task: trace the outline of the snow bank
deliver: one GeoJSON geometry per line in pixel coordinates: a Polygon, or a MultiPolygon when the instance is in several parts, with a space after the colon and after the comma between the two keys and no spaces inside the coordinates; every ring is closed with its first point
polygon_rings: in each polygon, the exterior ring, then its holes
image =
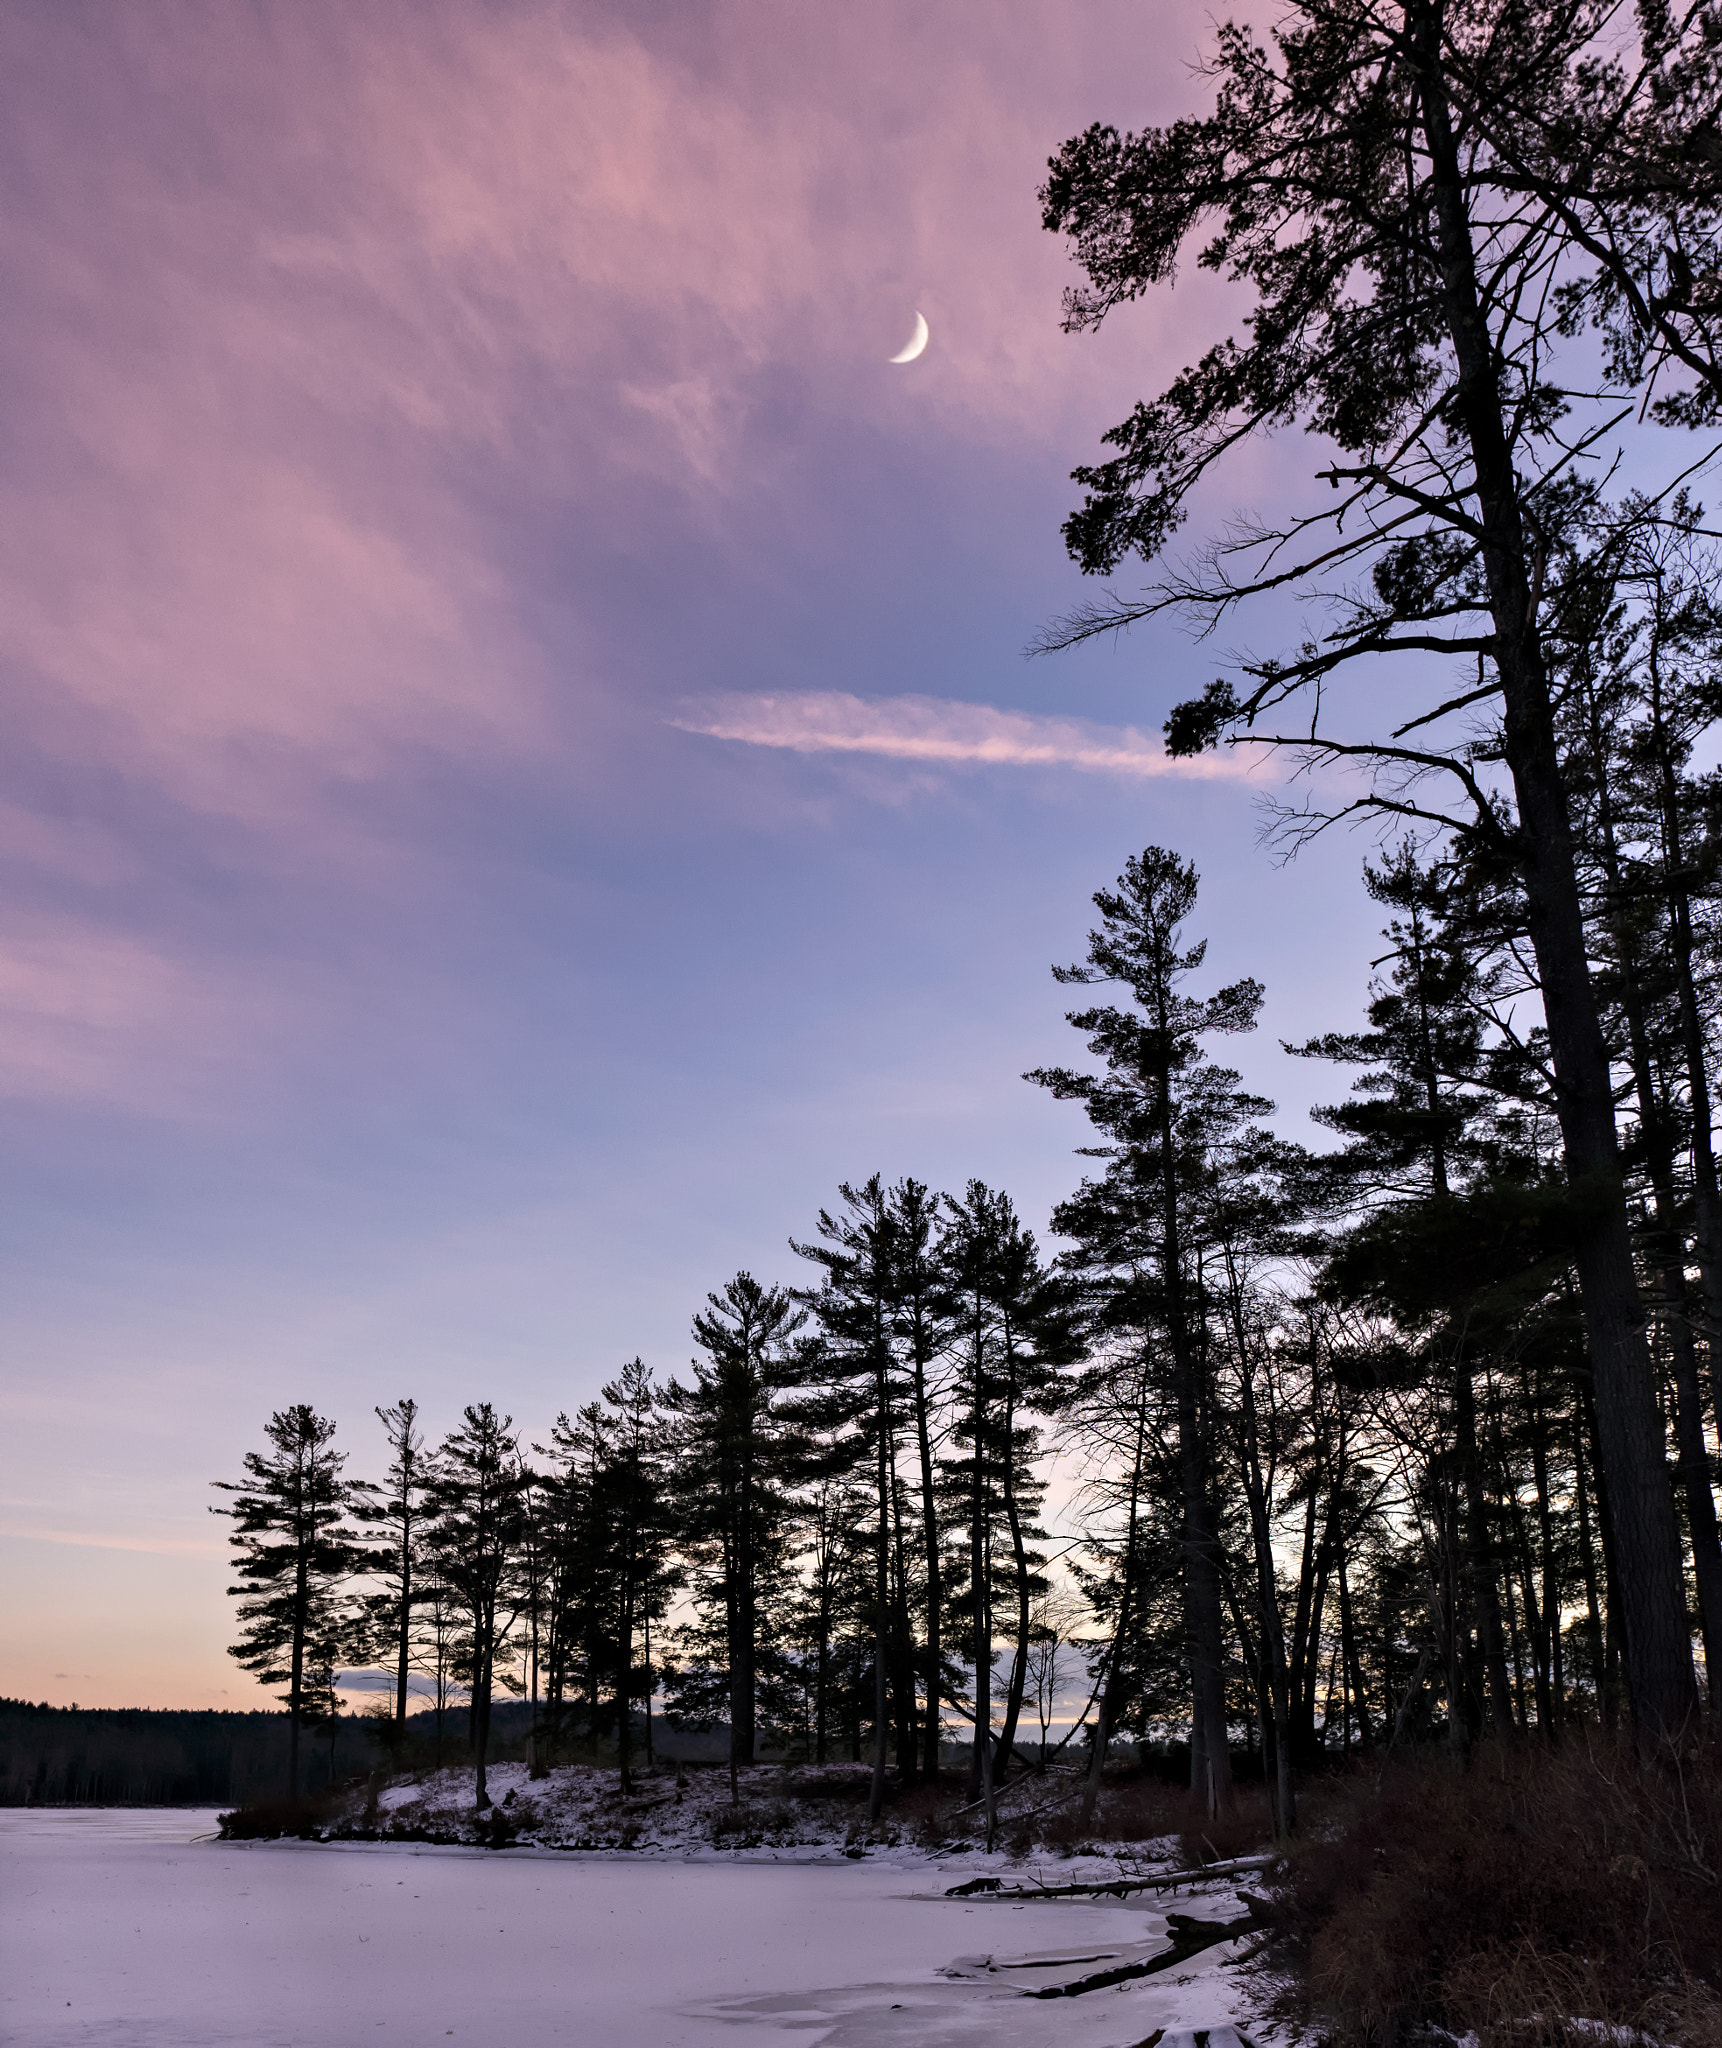
{"type": "MultiPolygon", "coordinates": [[[[670,1770],[638,1776],[632,1795],[623,1797],[616,1769],[566,1765],[534,1781],[523,1764],[498,1764],[487,1773],[493,1807],[483,1816],[475,1811],[473,1774],[469,1765],[387,1785],[371,1800],[356,1791],[325,1832],[337,1839],[386,1838],[461,1844],[544,1846],[570,1850],[630,1850],[648,1854],[683,1853],[702,1848],[730,1852],[770,1848],[838,1849],[869,1840],[865,1817],[869,1773],[865,1766],[754,1767],[738,1773],[739,1800],[732,1800],[728,1769],[670,1770]]],[[[872,1838],[894,1845],[913,1833],[900,1823],[886,1823],[872,1838]]]]}
{"type": "MultiPolygon", "coordinates": [[[[487,1775],[493,1806],[482,1815],[474,1808],[474,1781],[470,1765],[391,1782],[372,1794],[354,1789],[334,1817],[318,1823],[323,1839],[408,1841],[456,1846],[532,1846],[572,1851],[626,1850],[651,1857],[709,1852],[733,1856],[766,1849],[858,1854],[875,1849],[918,1849],[942,1859],[980,1851],[985,1831],[979,1812],[953,1812],[955,1793],[933,1801],[927,1792],[892,1801],[877,1824],[866,1821],[870,1769],[865,1765],[755,1766],[738,1772],[738,1798],[732,1798],[728,1768],[660,1769],[637,1777],[632,1795],[622,1796],[616,1769],[566,1765],[534,1781],[521,1763],[493,1765],[487,1775]]],[[[1001,1800],[1001,1836],[1018,1826],[1012,1800],[1035,1811],[1060,1805],[1041,1779],[1016,1779],[1001,1800]]],[[[1166,1865],[1176,1846],[1168,1837],[1158,1842],[1090,1845],[1108,1863],[1166,1865]]],[[[1080,1777],[1070,1773],[1069,1794],[1080,1791],[1080,1777]]]]}

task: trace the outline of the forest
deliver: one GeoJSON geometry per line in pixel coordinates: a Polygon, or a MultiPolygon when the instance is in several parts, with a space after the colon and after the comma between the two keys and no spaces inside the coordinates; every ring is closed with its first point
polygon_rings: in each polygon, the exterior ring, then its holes
{"type": "MultiPolygon", "coordinates": [[[[16,1699],[0,1699],[0,1807],[48,1805],[152,1806],[212,1804],[278,1796],[287,1764],[287,1718],[276,1710],[234,1711],[60,1708],[16,1699]]],[[[337,1763],[346,1763],[357,1749],[350,1720],[345,1758],[337,1754],[337,1763]]]]}
{"type": "Polygon", "coordinates": [[[1293,1833],[1300,1778],[1353,1755],[1555,1740],[1580,1723],[1627,1733],[1643,1757],[1681,1749],[1722,1699],[1722,1552],[1714,1503],[1722,1413],[1722,1215],[1712,1099],[1722,948],[1722,629],[1716,533],[1700,495],[1722,397],[1717,331],[1722,20],[1713,7],[1321,6],[1305,0],[1268,36],[1221,27],[1198,75],[1212,111],[1130,135],[1096,124],[1054,154],[1039,202],[1076,264],[1064,325],[1091,332],[1196,265],[1224,278],[1244,316],[1106,437],[1064,539],[1103,594],[1045,630],[1041,653],[1170,618],[1206,634],[1277,621],[1281,651],[1250,652],[1165,720],[1169,756],[1266,746],[1292,769],[1265,831],[1280,858],[1344,823],[1374,832],[1363,880],[1383,919],[1374,975],[1297,1054],[1327,1083],[1312,1129],[1292,1130],[1224,1054],[1258,1025],[1268,993],[1251,977],[1214,987],[1194,866],[1151,845],[1100,891],[1084,957],[1057,969],[1081,1052],[1026,1077],[1069,1105],[1083,1172],[1039,1243],[1002,1188],[933,1191],[902,1164],[838,1186],[769,1282],[739,1272],[697,1311],[689,1373],[659,1381],[638,1358],[537,1443],[486,1399],[434,1442],[411,1399],[382,1410],[384,1476],[352,1479],[332,1419],[286,1407],[227,1491],[242,1632],[233,1653],[288,1704],[294,1733],[327,1714],[343,1667],[389,1669],[399,1727],[415,1672],[462,1710],[481,1808],[492,1697],[528,1700],[538,1768],[578,1729],[612,1734],[627,1783],[639,1708],[730,1731],[732,1751],[868,1757],[873,1793],[938,1774],[942,1729],[969,1735],[971,1795],[1045,1759],[1059,1647],[1077,1646],[1086,1701],[1059,1737],[1095,1787],[1117,1737],[1186,1741],[1192,1793],[1218,1815],[1246,1769],[1270,1787],[1274,1832],[1293,1833]],[[1241,447],[1274,439],[1280,497],[1214,526],[1209,486],[1241,447]],[[1076,1487],[1048,1537],[1048,1456],[1076,1487]]]}
{"type": "MultiPolygon", "coordinates": [[[[1192,1784],[1215,1814],[1230,1801],[1233,1768],[1269,1778],[1281,1829],[1292,1828],[1298,1776],[1352,1753],[1621,1720],[1627,1631],[1574,1255],[1589,1209],[1564,1175],[1541,1028],[1528,1026],[1516,904],[1497,876],[1399,844],[1364,876],[1384,915],[1382,962],[1355,1025],[1290,1049],[1338,1082],[1319,1146],[1295,1143],[1214,1049],[1257,1028],[1261,986],[1204,987],[1197,876],[1175,853],[1150,847],[1101,893],[1085,959],[1057,976],[1095,993],[1070,1018],[1091,1060],[1026,1077],[1081,1108],[1090,1172],[1053,1214],[1050,1257],[999,1189],[938,1195],[912,1177],[845,1183],[792,1248],[804,1270],[779,1286],[738,1273],[698,1311],[690,1373],[658,1383],[638,1358],[537,1444],[486,1401],[433,1443],[412,1400],[379,1411],[382,1476],[349,1479],[334,1423],[301,1406],[277,1414],[230,1497],[243,1632],[233,1652],[309,1724],[328,1721],[340,1670],[387,1668],[402,1723],[417,1673],[482,1778],[492,1695],[530,1701],[540,1769],[575,1735],[615,1742],[625,1780],[647,1702],[683,1726],[728,1725],[733,1753],[871,1759],[875,1792],[938,1775],[940,1735],[969,1740],[976,1796],[1062,1739],[1099,1772],[1112,1737],[1188,1741],[1192,1784]],[[1076,1483],[1067,1541],[1047,1539],[1046,1462],[1055,1446],[1076,1483]],[[1089,1677],[1077,1727],[1050,1726],[1059,1649],[1089,1677]]],[[[1708,1286],[1720,1283],[1704,1063],[1714,1013],[1716,781],[1691,771],[1688,740],[1709,665],[1661,645],[1654,703],[1626,643],[1608,691],[1586,692],[1570,745],[1597,795],[1591,897],[1616,923],[1592,938],[1622,1074],[1623,1139],[1671,1505],[1680,1520],[1691,1625],[1713,1678],[1717,1528],[1711,1486],[1719,1384],[1708,1286]],[[1678,833],[1691,865],[1674,874],[1660,849],[1678,833]]]]}
{"type": "Polygon", "coordinates": [[[1251,1800],[1279,1848],[1269,1904],[1295,2016],[1358,2048],[1438,2026],[1447,2038],[1715,2041],[1722,1634],[1722,1216],[1713,1095],[1722,989],[1722,538],[1702,494],[1722,444],[1722,15],[1713,3],[1297,0],[1269,31],[1219,24],[1191,83],[1206,109],[1135,133],[1096,122],[1052,155],[1038,202],[1074,266],[1063,326],[1085,336],[1205,273],[1180,339],[1186,360],[1077,466],[1065,546],[1097,593],[1042,629],[1035,654],[1141,632],[1159,685],[1174,624],[1227,670],[1165,716],[1168,766],[1228,750],[1278,762],[1262,857],[1292,860],[1322,835],[1357,829],[1383,938],[1372,970],[1304,1044],[1314,1124],[1284,1117],[1244,1076],[1270,991],[1205,971],[1211,913],[1180,850],[1149,844],[1098,892],[1086,950],[1063,966],[1073,1043],[1023,1048],[1028,1081],[1069,1106],[1077,1169],[1040,1242],[1000,1187],[929,1188],[904,1160],[840,1185],[762,1282],[741,1272],[707,1297],[687,1375],[657,1380],[638,1358],[538,1443],[482,1399],[434,1443],[408,1400],[384,1411],[386,1475],[351,1480],[330,1418],[286,1408],[230,1492],[243,1661],[305,1721],[325,1712],[342,1666],[391,1668],[399,1727],[413,1670],[463,1708],[480,1809],[493,1695],[529,1703],[535,1770],[606,1729],[628,1786],[637,1709],[730,1731],[732,1766],[773,1750],[868,1760],[872,1802],[941,1773],[943,1732],[967,1736],[965,1799],[992,1820],[999,1786],[1057,1756],[1080,1841],[1123,1737],[1185,1757],[1197,1840],[1251,1800]],[[1258,503],[1227,511],[1240,470],[1258,503]]]}

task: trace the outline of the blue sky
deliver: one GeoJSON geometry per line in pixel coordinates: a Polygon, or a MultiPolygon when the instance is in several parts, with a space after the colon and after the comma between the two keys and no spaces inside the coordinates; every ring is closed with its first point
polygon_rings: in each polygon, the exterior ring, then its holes
{"type": "MultiPolygon", "coordinates": [[[[1157,120],[1191,105],[1197,10],[1116,5],[867,9],[299,6],[0,9],[0,254],[10,278],[0,348],[9,451],[0,471],[0,662],[12,741],[0,770],[0,1083],[6,1165],[3,1691],[83,1703],[251,1704],[253,1688],[227,1665],[223,1567],[206,1482],[233,1473],[271,1408],[306,1399],[337,1415],[359,1470],[378,1462],[372,1405],[414,1393],[436,1428],[488,1397],[539,1433],[637,1351],[666,1371],[685,1363],[692,1309],[740,1265],[777,1280],[838,1180],[873,1172],[1005,1185],[1037,1226],[1078,1174],[1079,1120],[1017,1077],[1078,1050],[1047,967],[1080,954],[1091,894],[1150,840],[1198,861],[1214,981],[1256,973],[1270,1002],[1245,1066],[1295,1113],[1332,1082],[1279,1055],[1276,1042],[1357,1018],[1375,929],[1351,835],[1280,868],[1257,845],[1259,782],[1163,772],[1159,721],[1225,664],[1171,628],[1033,663],[1022,648],[1079,590],[1058,539],[1072,464],[1228,310],[1207,279],[1079,341],[1058,332],[1064,253],[1039,229],[1034,192],[1046,154],[1088,119],[1157,120]],[[890,366],[920,309],[933,335],[918,363],[890,366]]],[[[1275,492],[1296,447],[1239,464],[1213,512],[1275,492]]]]}

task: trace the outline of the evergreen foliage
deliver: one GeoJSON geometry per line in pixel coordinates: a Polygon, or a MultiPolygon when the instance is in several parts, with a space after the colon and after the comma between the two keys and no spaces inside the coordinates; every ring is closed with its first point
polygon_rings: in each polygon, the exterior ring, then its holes
{"type": "Polygon", "coordinates": [[[343,1648],[356,1647],[342,1590],[356,1560],[352,1532],[343,1519],[351,1500],[341,1475],[346,1456],[330,1448],[337,1425],[302,1404],[274,1413],[266,1428],[270,1450],[245,1455],[243,1482],[214,1482],[233,1499],[211,1510],[231,1520],[240,1634],[230,1653],[264,1685],[286,1688],[281,1696],[289,1714],[288,1794],[296,1798],[299,1787],[299,1741],[302,1725],[329,1717],[333,1674],[343,1648]]]}

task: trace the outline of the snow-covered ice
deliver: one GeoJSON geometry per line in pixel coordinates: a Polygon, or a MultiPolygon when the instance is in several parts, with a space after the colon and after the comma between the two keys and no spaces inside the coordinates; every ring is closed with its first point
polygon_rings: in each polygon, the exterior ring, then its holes
{"type": "MultiPolygon", "coordinates": [[[[981,2048],[1130,2048],[1162,2029],[1160,2048],[1190,2048],[1189,2034],[1206,2029],[1209,2048],[1230,2048],[1248,1990],[1222,1947],[1147,1979],[1069,1999],[1033,2000],[1022,1992],[1163,1949],[1166,1905],[1190,1911],[1192,1902],[948,1900],[944,1887],[974,1874],[978,1859],[885,1851],[866,1856],[655,1857],[377,1844],[217,1843],[212,1812],[0,1811],[0,2040],[27,2048],[312,2048],[543,2048],[687,2048],[720,2041],[736,2048],[981,2048]]],[[[1230,1918],[1233,1894],[1223,1886],[1193,1906],[1203,1917],[1230,1918]]]]}

